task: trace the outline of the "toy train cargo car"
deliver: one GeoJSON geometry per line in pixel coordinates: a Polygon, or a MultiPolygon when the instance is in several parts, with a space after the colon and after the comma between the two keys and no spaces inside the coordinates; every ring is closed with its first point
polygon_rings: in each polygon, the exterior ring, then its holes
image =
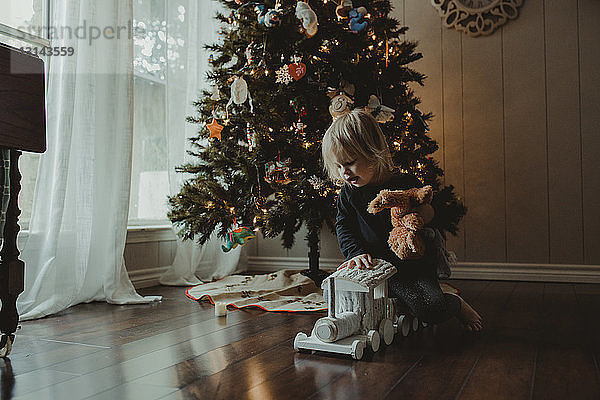
{"type": "Polygon", "coordinates": [[[396,272],[396,268],[386,261],[375,259],[373,269],[344,268],[335,272],[323,281],[322,285],[324,296],[328,303],[328,316],[317,320],[310,336],[299,331],[294,342],[294,350],[315,350],[350,355],[355,359],[361,359],[365,349],[369,346],[375,353],[379,348],[382,340],[387,345],[392,343],[395,333],[401,331],[405,337],[412,330],[418,329],[419,323],[415,318],[410,318],[402,315],[397,318],[393,299],[388,298],[388,289],[387,280],[396,272]]]}

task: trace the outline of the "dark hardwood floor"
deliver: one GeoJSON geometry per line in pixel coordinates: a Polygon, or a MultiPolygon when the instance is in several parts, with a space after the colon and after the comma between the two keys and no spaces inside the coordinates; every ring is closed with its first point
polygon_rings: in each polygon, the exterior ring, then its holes
{"type": "Polygon", "coordinates": [[[374,354],[367,352],[361,361],[339,356],[293,352],[293,339],[298,331],[309,333],[319,315],[281,314],[250,310],[231,310],[226,318],[214,318],[213,306],[206,302],[197,303],[185,297],[185,288],[159,287],[142,290],[143,294],[163,294],[164,300],[160,304],[119,306],[97,303],[79,305],[52,317],[22,323],[10,359],[1,361],[1,399],[144,399],[382,399],[600,399],[600,285],[539,283],[496,281],[450,281],[485,316],[486,330],[478,335],[465,332],[453,321],[426,329],[408,338],[396,337],[394,343],[374,354]]]}

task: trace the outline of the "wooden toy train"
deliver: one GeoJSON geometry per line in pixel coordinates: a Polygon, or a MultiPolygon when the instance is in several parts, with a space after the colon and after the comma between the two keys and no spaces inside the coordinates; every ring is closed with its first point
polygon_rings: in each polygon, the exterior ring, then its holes
{"type": "Polygon", "coordinates": [[[355,359],[361,359],[368,345],[374,353],[378,351],[382,340],[387,345],[391,344],[396,333],[400,332],[404,336],[408,336],[410,332],[418,330],[421,325],[417,318],[406,315],[396,315],[401,312],[396,305],[396,299],[389,298],[387,280],[396,272],[396,268],[386,261],[375,259],[373,269],[344,268],[335,272],[323,281],[322,287],[328,306],[328,316],[317,320],[310,336],[300,331],[296,336],[294,343],[294,350],[315,350],[350,355],[355,359]]]}

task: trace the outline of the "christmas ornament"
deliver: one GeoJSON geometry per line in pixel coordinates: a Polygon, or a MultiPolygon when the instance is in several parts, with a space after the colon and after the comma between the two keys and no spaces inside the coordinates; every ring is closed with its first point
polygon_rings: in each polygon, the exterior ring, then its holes
{"type": "Polygon", "coordinates": [[[251,129],[250,124],[251,123],[247,123],[247,129],[246,131],[249,149],[249,151],[253,151],[256,146],[256,136],[255,132],[251,129]]]}
{"type": "Polygon", "coordinates": [[[295,126],[297,135],[299,133],[304,140],[306,137],[304,130],[306,127],[306,126],[300,119],[296,122],[295,126]]]}
{"type": "Polygon", "coordinates": [[[302,59],[300,57],[299,59],[295,58],[294,63],[289,64],[288,69],[288,71],[292,78],[297,81],[303,77],[306,73],[306,66],[304,63],[298,62],[302,59]]]}
{"type": "Polygon", "coordinates": [[[213,87],[211,91],[211,100],[216,101],[222,100],[221,99],[221,94],[218,88],[218,86],[213,86],[213,87]]]}
{"type": "Polygon", "coordinates": [[[329,108],[330,113],[334,119],[351,111],[351,106],[353,105],[353,101],[346,94],[342,93],[332,98],[329,108]]]}
{"type": "Polygon", "coordinates": [[[395,110],[391,108],[381,104],[379,98],[375,95],[371,95],[367,105],[364,110],[368,112],[373,116],[377,122],[381,123],[385,123],[393,120],[395,110]]]}
{"type": "Polygon", "coordinates": [[[247,83],[243,77],[236,77],[231,87],[231,96],[229,101],[226,106],[227,116],[229,115],[228,112],[229,107],[234,103],[238,105],[245,103],[248,99],[250,108],[250,112],[253,113],[253,106],[252,99],[249,93],[247,83]]]}
{"type": "Polygon", "coordinates": [[[206,125],[210,132],[210,134],[209,138],[213,138],[213,137],[219,140],[221,140],[221,131],[225,128],[218,123],[213,114],[213,117],[211,123],[206,125]]]}
{"type": "Polygon", "coordinates": [[[245,50],[246,61],[247,65],[251,65],[258,50],[258,47],[256,43],[252,40],[245,50]]]}
{"type": "Polygon", "coordinates": [[[264,5],[258,5],[254,8],[257,14],[257,19],[260,24],[264,25],[269,28],[279,26],[281,23],[281,11],[278,9],[268,9],[267,11],[264,5]]]}
{"type": "Polygon", "coordinates": [[[354,85],[344,80],[341,81],[339,89],[329,88],[328,95],[331,99],[329,110],[330,113],[334,119],[351,111],[351,107],[354,103],[350,96],[354,95],[355,91],[354,85]]]}
{"type": "Polygon", "coordinates": [[[282,83],[287,85],[288,84],[294,80],[294,79],[290,74],[288,65],[284,65],[276,71],[276,77],[277,75],[276,83],[282,83]]]}
{"type": "Polygon", "coordinates": [[[267,27],[275,27],[280,25],[281,23],[281,14],[280,10],[276,9],[271,9],[265,14],[264,25],[267,27]]]}
{"type": "Polygon", "coordinates": [[[363,31],[366,27],[368,23],[364,18],[367,13],[366,7],[359,7],[351,10],[348,15],[350,19],[349,25],[351,32],[356,33],[363,31]]]}
{"type": "Polygon", "coordinates": [[[266,175],[265,176],[265,180],[269,183],[273,183],[286,184],[291,182],[289,175],[290,172],[291,158],[287,158],[286,160],[282,161],[280,160],[267,162],[265,166],[266,175]]]}
{"type": "Polygon", "coordinates": [[[308,3],[302,1],[298,1],[296,8],[296,17],[301,20],[302,24],[302,30],[308,38],[313,37],[317,33],[318,27],[318,21],[316,13],[311,8],[308,3]]]}
{"type": "Polygon", "coordinates": [[[226,244],[221,246],[224,252],[228,252],[233,249],[240,245],[245,245],[247,241],[251,239],[256,237],[254,231],[247,227],[240,227],[228,233],[226,239],[226,244]]]}
{"type": "Polygon", "coordinates": [[[290,100],[290,105],[299,116],[299,117],[303,117],[307,115],[305,106],[299,106],[298,98],[295,98],[290,100]]]}
{"type": "Polygon", "coordinates": [[[353,10],[353,5],[351,0],[342,0],[336,9],[336,13],[339,18],[347,18],[349,13],[352,8],[353,10]]]}

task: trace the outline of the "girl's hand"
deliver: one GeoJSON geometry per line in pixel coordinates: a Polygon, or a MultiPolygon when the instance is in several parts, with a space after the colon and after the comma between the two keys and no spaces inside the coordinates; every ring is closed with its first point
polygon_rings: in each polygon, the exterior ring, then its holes
{"type": "Polygon", "coordinates": [[[372,258],[370,254],[363,254],[356,256],[351,259],[346,261],[338,267],[338,270],[346,267],[351,268],[357,267],[360,269],[370,269],[373,267],[372,258]]]}

